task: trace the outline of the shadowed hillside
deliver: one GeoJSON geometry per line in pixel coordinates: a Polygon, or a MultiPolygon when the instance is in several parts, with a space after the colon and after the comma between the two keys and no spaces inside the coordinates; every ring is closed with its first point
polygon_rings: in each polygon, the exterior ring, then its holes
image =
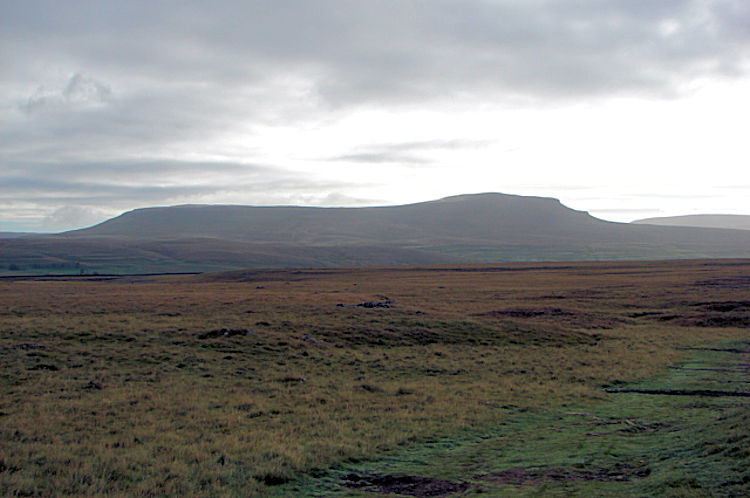
{"type": "Polygon", "coordinates": [[[355,244],[463,242],[467,239],[495,241],[499,238],[523,242],[536,234],[562,235],[571,230],[579,231],[601,222],[584,213],[565,208],[555,199],[493,194],[480,194],[445,198],[441,200],[401,206],[361,208],[267,207],[237,206],[210,206],[192,205],[134,210],[90,228],[67,233],[68,236],[122,236],[155,239],[179,237],[208,237],[266,243],[289,243],[310,245],[355,244]]]}
{"type": "Polygon", "coordinates": [[[0,240],[0,267],[27,271],[98,272],[158,272],[199,271],[252,267],[305,267],[523,261],[698,258],[703,257],[750,257],[750,231],[671,227],[606,222],[566,207],[556,199],[488,193],[450,197],[435,201],[399,206],[362,208],[269,207],[188,205],[134,210],[90,228],[52,235],[0,240]]]}

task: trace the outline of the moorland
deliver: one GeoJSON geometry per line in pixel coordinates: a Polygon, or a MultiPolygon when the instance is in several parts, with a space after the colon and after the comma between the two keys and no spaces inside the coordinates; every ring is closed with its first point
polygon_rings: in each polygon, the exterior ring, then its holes
{"type": "Polygon", "coordinates": [[[643,262],[525,263],[495,265],[245,270],[195,275],[21,277],[0,278],[0,494],[24,496],[92,495],[101,496],[375,496],[382,493],[414,496],[485,495],[498,496],[743,496],[750,494],[750,376],[750,259],[643,262]]]}

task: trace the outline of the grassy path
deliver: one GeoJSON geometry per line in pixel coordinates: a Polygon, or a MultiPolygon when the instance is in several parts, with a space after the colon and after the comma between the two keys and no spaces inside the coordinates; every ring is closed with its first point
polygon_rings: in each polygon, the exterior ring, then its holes
{"type": "Polygon", "coordinates": [[[555,412],[539,410],[520,410],[513,406],[497,406],[505,423],[481,432],[468,432],[449,439],[437,440],[394,452],[380,460],[337,467],[324,475],[290,483],[272,490],[279,496],[310,495],[372,496],[376,493],[415,496],[437,496],[485,494],[497,496],[750,496],[750,398],[735,394],[750,392],[750,343],[734,342],[691,349],[689,360],[672,368],[669,376],[636,385],[611,386],[609,400],[592,407],[555,412]]]}

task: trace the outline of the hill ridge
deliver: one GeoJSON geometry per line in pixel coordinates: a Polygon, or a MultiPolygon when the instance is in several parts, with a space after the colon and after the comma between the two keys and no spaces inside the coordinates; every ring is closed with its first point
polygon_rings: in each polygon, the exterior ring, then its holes
{"type": "Polygon", "coordinates": [[[750,258],[750,231],[658,226],[609,222],[565,206],[558,199],[483,192],[403,205],[347,208],[288,206],[190,205],[135,209],[88,228],[52,235],[0,240],[0,271],[11,267],[112,272],[197,271],[259,267],[311,267],[536,261],[558,261],[711,258],[750,258]]]}

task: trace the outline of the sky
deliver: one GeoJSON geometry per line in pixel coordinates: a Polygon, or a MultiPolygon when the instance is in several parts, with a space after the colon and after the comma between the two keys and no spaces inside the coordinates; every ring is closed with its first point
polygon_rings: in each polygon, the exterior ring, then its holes
{"type": "Polygon", "coordinates": [[[0,231],[58,231],[87,226],[139,207],[191,204],[354,206],[404,204],[466,193],[487,192],[556,197],[569,207],[612,221],[698,213],[750,214],[750,3],[746,0],[401,0],[147,1],[9,0],[0,2],[0,231]]]}

